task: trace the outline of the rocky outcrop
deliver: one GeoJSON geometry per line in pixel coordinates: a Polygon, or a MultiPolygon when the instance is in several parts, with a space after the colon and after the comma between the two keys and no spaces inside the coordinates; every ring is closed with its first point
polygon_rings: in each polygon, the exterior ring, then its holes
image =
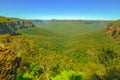
{"type": "Polygon", "coordinates": [[[113,22],[109,24],[107,28],[106,33],[109,34],[114,37],[120,35],[120,20],[113,22]]]}
{"type": "Polygon", "coordinates": [[[29,28],[35,27],[35,26],[31,21],[19,19],[12,18],[0,17],[0,34],[5,34],[16,35],[17,34],[16,31],[20,29],[29,28]]]}

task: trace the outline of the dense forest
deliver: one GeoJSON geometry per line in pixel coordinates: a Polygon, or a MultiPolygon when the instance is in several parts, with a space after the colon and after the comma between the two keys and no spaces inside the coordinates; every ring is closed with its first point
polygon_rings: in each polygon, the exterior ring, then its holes
{"type": "Polygon", "coordinates": [[[83,20],[48,20],[44,21],[40,20],[26,20],[14,18],[10,18],[0,17],[0,80],[120,80],[120,20],[116,21],[103,21],[83,20]]]}

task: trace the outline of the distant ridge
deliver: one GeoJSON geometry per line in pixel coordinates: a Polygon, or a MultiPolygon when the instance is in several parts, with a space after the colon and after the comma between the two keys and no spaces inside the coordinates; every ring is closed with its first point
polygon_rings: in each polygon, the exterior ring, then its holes
{"type": "Polygon", "coordinates": [[[112,22],[113,21],[109,21],[97,20],[58,20],[52,19],[54,20],[39,20],[35,21],[37,20],[32,20],[32,22],[37,26],[35,27],[39,27],[49,30],[56,32],[57,32],[67,35],[71,35],[69,36],[74,35],[78,35],[89,32],[97,31],[105,29],[108,24],[112,22]]]}

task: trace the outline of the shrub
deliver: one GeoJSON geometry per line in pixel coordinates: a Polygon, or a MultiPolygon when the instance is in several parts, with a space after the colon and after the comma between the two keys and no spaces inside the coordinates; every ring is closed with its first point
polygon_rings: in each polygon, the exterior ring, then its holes
{"type": "Polygon", "coordinates": [[[62,73],[56,76],[57,77],[52,78],[52,80],[82,80],[83,74],[81,72],[77,73],[76,73],[73,71],[62,71],[64,72],[60,72],[62,73]]]}

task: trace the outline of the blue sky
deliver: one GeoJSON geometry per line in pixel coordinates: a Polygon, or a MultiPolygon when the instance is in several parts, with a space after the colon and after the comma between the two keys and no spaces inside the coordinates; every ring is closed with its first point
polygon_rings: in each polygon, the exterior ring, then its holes
{"type": "Polygon", "coordinates": [[[84,19],[101,20],[115,20],[120,19],[120,0],[0,0],[0,15],[3,16],[14,17],[30,19],[84,19]]]}

